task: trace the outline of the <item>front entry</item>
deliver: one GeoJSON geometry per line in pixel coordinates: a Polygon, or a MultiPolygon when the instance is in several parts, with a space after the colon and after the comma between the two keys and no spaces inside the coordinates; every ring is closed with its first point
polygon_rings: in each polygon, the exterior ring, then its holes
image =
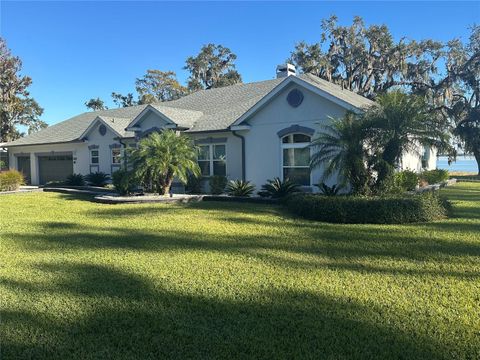
{"type": "Polygon", "coordinates": [[[65,181],[67,177],[73,173],[73,155],[52,155],[50,156],[38,156],[39,174],[39,183],[43,185],[49,182],[56,181],[65,181]]]}
{"type": "Polygon", "coordinates": [[[30,184],[31,182],[31,168],[30,157],[29,155],[27,156],[17,156],[17,170],[22,173],[25,179],[26,184],[30,184]]]}

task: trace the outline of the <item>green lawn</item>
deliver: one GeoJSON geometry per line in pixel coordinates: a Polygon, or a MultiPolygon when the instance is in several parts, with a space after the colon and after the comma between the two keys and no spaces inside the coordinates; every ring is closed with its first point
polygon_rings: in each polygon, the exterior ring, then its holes
{"type": "Polygon", "coordinates": [[[0,254],[1,359],[131,359],[186,358],[343,359],[369,358],[388,359],[480,359],[480,184],[462,183],[443,191],[454,203],[454,218],[434,223],[398,226],[325,224],[291,218],[277,206],[209,202],[186,205],[103,205],[62,194],[40,193],[0,196],[1,249],[0,254]]]}

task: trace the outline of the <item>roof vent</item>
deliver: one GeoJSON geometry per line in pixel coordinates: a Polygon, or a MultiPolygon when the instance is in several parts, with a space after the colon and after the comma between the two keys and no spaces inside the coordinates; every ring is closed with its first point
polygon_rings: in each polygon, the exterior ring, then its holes
{"type": "Polygon", "coordinates": [[[296,69],[294,65],[289,63],[285,63],[287,64],[278,65],[276,69],[276,77],[279,78],[284,78],[290,76],[290,75],[295,76],[296,74],[296,69]]]}

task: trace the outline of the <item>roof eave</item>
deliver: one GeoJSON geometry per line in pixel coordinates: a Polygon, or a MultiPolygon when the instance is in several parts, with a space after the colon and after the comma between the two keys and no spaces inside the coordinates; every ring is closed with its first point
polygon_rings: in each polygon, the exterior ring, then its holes
{"type": "Polygon", "coordinates": [[[68,141],[54,142],[34,143],[24,144],[20,144],[8,145],[8,143],[3,145],[2,146],[2,147],[7,148],[17,147],[34,146],[48,145],[63,144],[79,143],[83,143],[85,142],[84,140],[76,139],[74,140],[68,141]]]}

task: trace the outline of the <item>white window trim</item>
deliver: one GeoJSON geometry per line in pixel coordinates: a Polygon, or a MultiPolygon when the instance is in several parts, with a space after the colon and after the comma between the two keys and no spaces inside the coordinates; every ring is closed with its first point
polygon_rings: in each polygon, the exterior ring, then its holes
{"type": "Polygon", "coordinates": [[[91,149],[90,152],[90,165],[95,166],[99,166],[100,162],[99,163],[100,157],[100,153],[98,148],[96,149],[91,149]],[[93,163],[92,160],[92,156],[93,158],[92,153],[94,151],[98,152],[97,153],[97,156],[95,156],[98,160],[98,162],[97,163],[93,163]]]}
{"type": "MultiPolygon", "coordinates": [[[[280,143],[280,178],[283,182],[285,180],[284,175],[284,168],[306,168],[310,169],[309,184],[307,185],[299,185],[305,187],[312,187],[313,179],[313,173],[310,168],[310,166],[284,166],[284,157],[283,153],[284,153],[283,149],[299,148],[303,148],[310,147],[311,142],[295,143],[283,143],[283,139],[288,136],[296,134],[300,134],[305,135],[312,139],[312,135],[301,133],[302,132],[298,132],[291,134],[287,134],[279,139],[280,143]]],[[[312,150],[310,148],[310,158],[312,154],[312,150]]]]}
{"type": "Polygon", "coordinates": [[[213,147],[216,146],[221,146],[221,145],[225,146],[225,177],[227,177],[228,171],[228,167],[227,160],[228,158],[227,147],[226,143],[216,143],[214,144],[202,144],[198,146],[201,147],[206,147],[208,146],[209,155],[209,159],[207,160],[201,160],[197,159],[197,163],[199,161],[209,162],[209,175],[202,175],[203,177],[207,177],[214,176],[214,161],[219,161],[213,159],[213,153],[214,155],[213,147]]]}
{"type": "Polygon", "coordinates": [[[121,166],[121,162],[122,153],[121,148],[112,148],[110,153],[111,157],[110,156],[111,164],[111,165],[116,166],[121,166]],[[113,152],[118,150],[119,152],[120,160],[119,162],[115,162],[113,161],[114,157],[113,152]]]}

